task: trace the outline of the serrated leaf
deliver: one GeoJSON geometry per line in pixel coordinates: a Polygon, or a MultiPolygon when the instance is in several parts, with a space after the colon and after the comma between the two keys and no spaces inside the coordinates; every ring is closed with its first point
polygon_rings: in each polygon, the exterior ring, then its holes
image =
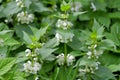
{"type": "Polygon", "coordinates": [[[65,11],[69,10],[71,6],[70,5],[70,4],[65,2],[64,0],[60,7],[61,11],[65,11]]]}
{"type": "Polygon", "coordinates": [[[27,44],[31,44],[32,42],[31,38],[30,37],[27,33],[23,31],[23,39],[27,44]]]}
{"type": "Polygon", "coordinates": [[[47,48],[53,48],[59,45],[59,42],[55,39],[57,38],[52,38],[54,39],[50,39],[47,43],[46,42],[44,46],[47,48]]]}
{"type": "Polygon", "coordinates": [[[12,67],[15,63],[16,60],[13,58],[1,58],[0,61],[0,76],[1,76],[8,72],[12,67]]]}
{"type": "Polygon", "coordinates": [[[113,13],[108,13],[109,18],[120,18],[120,12],[111,12],[113,13]]]}
{"type": "Polygon", "coordinates": [[[58,49],[56,49],[44,48],[40,48],[38,51],[41,56],[42,59],[44,59],[51,55],[51,53],[55,51],[56,50],[58,49]]]}
{"type": "Polygon", "coordinates": [[[6,33],[13,32],[13,30],[2,30],[4,31],[0,31],[0,35],[5,35],[6,33]]]}
{"type": "Polygon", "coordinates": [[[93,32],[97,32],[97,31],[100,27],[99,23],[95,20],[97,19],[94,19],[94,21],[92,29],[93,32]]]}
{"type": "Polygon", "coordinates": [[[35,12],[40,12],[51,11],[51,10],[44,6],[41,2],[35,1],[33,1],[30,8],[35,12]]]}
{"type": "Polygon", "coordinates": [[[107,67],[113,72],[120,71],[120,64],[116,65],[115,64],[111,64],[111,65],[107,67]]]}
{"type": "Polygon", "coordinates": [[[7,4],[7,5],[3,10],[3,12],[5,16],[9,16],[19,12],[21,9],[22,8],[18,8],[15,1],[13,2],[11,2],[7,4]]]}
{"type": "Polygon", "coordinates": [[[111,71],[108,69],[102,66],[99,66],[99,70],[96,70],[94,74],[92,76],[93,79],[96,80],[111,80],[109,79],[115,80],[115,78],[111,71]],[[102,73],[102,74],[101,75],[101,73],[102,73]]]}
{"type": "Polygon", "coordinates": [[[4,45],[11,46],[20,44],[18,41],[12,38],[10,39],[8,39],[4,41],[4,45]]]}
{"type": "Polygon", "coordinates": [[[48,27],[49,26],[42,28],[41,28],[35,33],[36,39],[39,40],[41,36],[43,36],[45,34],[48,27]]]}

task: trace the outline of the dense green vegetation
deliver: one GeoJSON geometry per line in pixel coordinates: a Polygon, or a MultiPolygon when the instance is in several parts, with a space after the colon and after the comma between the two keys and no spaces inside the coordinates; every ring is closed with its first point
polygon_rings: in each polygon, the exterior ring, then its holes
{"type": "Polygon", "coordinates": [[[120,0],[0,0],[0,80],[120,80],[120,0]]]}

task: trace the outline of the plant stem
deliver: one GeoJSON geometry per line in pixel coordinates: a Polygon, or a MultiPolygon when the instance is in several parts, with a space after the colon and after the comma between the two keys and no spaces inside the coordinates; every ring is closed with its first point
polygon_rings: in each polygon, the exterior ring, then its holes
{"type": "Polygon", "coordinates": [[[65,57],[65,61],[66,63],[67,55],[67,47],[65,43],[64,45],[64,51],[65,57]]]}

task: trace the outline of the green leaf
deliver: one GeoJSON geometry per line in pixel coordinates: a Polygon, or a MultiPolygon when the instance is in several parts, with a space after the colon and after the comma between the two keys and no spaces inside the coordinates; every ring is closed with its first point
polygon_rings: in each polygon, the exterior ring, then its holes
{"type": "Polygon", "coordinates": [[[108,39],[104,39],[106,40],[102,40],[100,44],[98,45],[102,48],[100,49],[104,49],[111,50],[111,49],[116,50],[116,48],[115,44],[112,40],[108,39]]]}
{"type": "Polygon", "coordinates": [[[97,21],[96,20],[95,18],[94,21],[92,29],[93,32],[97,32],[97,30],[101,27],[97,21]]]}
{"type": "Polygon", "coordinates": [[[96,70],[94,74],[92,76],[93,79],[96,80],[111,80],[109,79],[115,80],[115,78],[111,71],[108,69],[102,66],[99,66],[99,70],[96,70]]]}
{"type": "Polygon", "coordinates": [[[112,25],[111,28],[111,33],[106,33],[106,36],[107,38],[112,40],[116,45],[120,46],[120,26],[119,28],[120,24],[118,23],[116,23],[112,25]]]}
{"type": "Polygon", "coordinates": [[[120,64],[116,65],[115,64],[111,64],[111,65],[107,67],[113,72],[120,71],[120,64]]]}
{"type": "Polygon", "coordinates": [[[8,29],[8,26],[4,23],[0,23],[0,31],[8,29]]]}
{"type": "Polygon", "coordinates": [[[13,58],[0,58],[0,76],[4,75],[6,73],[10,70],[11,70],[12,66],[14,65],[16,60],[13,58]]]}
{"type": "Polygon", "coordinates": [[[56,49],[44,48],[45,47],[41,48],[38,50],[38,52],[41,56],[42,59],[44,59],[51,55],[55,50],[58,50],[56,49]]]}
{"type": "Polygon", "coordinates": [[[20,44],[18,41],[12,38],[10,39],[8,39],[4,41],[4,45],[11,46],[17,45],[20,44]]]}
{"type": "Polygon", "coordinates": [[[94,0],[94,4],[98,11],[99,10],[106,11],[107,3],[106,5],[105,0],[94,0]]]}
{"type": "Polygon", "coordinates": [[[31,44],[32,42],[31,36],[33,36],[34,35],[32,30],[31,27],[32,26],[24,25],[16,25],[15,27],[15,31],[18,37],[20,37],[20,39],[25,41],[27,44],[31,44]]]}
{"type": "Polygon", "coordinates": [[[9,3],[8,3],[4,9],[3,10],[3,14],[6,16],[4,17],[12,15],[19,12],[21,9],[17,7],[16,2],[14,1],[9,3]]]}
{"type": "Polygon", "coordinates": [[[37,41],[39,40],[41,36],[42,36],[46,33],[48,26],[47,27],[41,28],[35,33],[35,34],[37,41]]]}
{"type": "Polygon", "coordinates": [[[70,54],[74,56],[82,56],[83,55],[81,51],[73,51],[68,54],[70,54]]]}
{"type": "Polygon", "coordinates": [[[111,12],[113,13],[108,13],[109,18],[120,18],[120,12],[111,12]]]}
{"type": "Polygon", "coordinates": [[[105,52],[104,52],[102,56],[101,54],[100,61],[103,65],[108,67],[109,66],[112,64],[112,65],[116,65],[120,63],[120,57],[119,59],[120,56],[120,55],[119,55],[115,53],[107,52],[109,53],[105,52]]]}
{"type": "Polygon", "coordinates": [[[24,3],[27,8],[29,8],[32,3],[32,1],[30,0],[23,0],[24,3]]]}
{"type": "Polygon", "coordinates": [[[33,1],[30,8],[31,9],[35,12],[40,12],[51,11],[51,10],[44,6],[41,2],[37,1],[33,1]]]}
{"type": "Polygon", "coordinates": [[[109,29],[110,22],[111,22],[109,17],[105,16],[106,17],[102,16],[104,17],[99,17],[98,20],[99,24],[100,22],[101,24],[109,29]]]}
{"type": "Polygon", "coordinates": [[[5,35],[7,33],[13,32],[13,30],[2,30],[4,31],[0,31],[0,35],[5,35]]]}
{"type": "Polygon", "coordinates": [[[63,2],[60,7],[61,11],[65,11],[69,10],[71,6],[70,7],[70,3],[67,3],[63,0],[63,2]]]}
{"type": "Polygon", "coordinates": [[[23,39],[27,44],[31,44],[32,42],[31,38],[30,37],[27,33],[23,31],[23,39]]]}
{"type": "Polygon", "coordinates": [[[119,6],[120,3],[120,0],[105,0],[108,5],[109,8],[120,8],[120,4],[119,6]]]}
{"type": "Polygon", "coordinates": [[[53,48],[59,45],[59,42],[55,39],[57,38],[52,38],[54,39],[50,39],[46,44],[45,42],[44,47],[49,48],[53,48]]]}

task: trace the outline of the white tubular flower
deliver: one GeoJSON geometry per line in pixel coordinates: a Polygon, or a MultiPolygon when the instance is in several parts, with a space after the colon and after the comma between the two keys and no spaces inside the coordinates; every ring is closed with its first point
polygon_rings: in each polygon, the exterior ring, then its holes
{"type": "Polygon", "coordinates": [[[88,59],[91,59],[92,55],[92,53],[93,52],[89,51],[86,53],[88,57],[88,59]]]}
{"type": "Polygon", "coordinates": [[[56,27],[61,28],[65,30],[66,30],[74,25],[70,22],[66,20],[64,20],[58,19],[57,24],[56,22],[56,27]]]}
{"type": "Polygon", "coordinates": [[[91,3],[91,7],[93,10],[94,11],[98,10],[96,8],[96,7],[92,1],[91,3]]]}
{"type": "Polygon", "coordinates": [[[56,33],[55,37],[57,40],[57,42],[61,42],[62,40],[62,36],[58,33],[56,33]]]}
{"type": "Polygon", "coordinates": [[[30,49],[26,49],[25,52],[26,53],[28,53],[26,55],[27,57],[31,55],[31,50],[30,49]]]}
{"type": "MultiPolygon", "coordinates": [[[[68,54],[66,58],[66,60],[67,66],[68,66],[72,65],[75,60],[75,57],[73,55],[69,54],[68,54]]],[[[64,65],[65,61],[65,57],[63,53],[62,53],[56,57],[57,59],[57,63],[60,65],[64,65]]]]}
{"type": "Polygon", "coordinates": [[[23,4],[22,0],[16,0],[17,6],[21,7],[22,9],[24,6],[24,2],[23,4]]]}
{"type": "Polygon", "coordinates": [[[68,66],[72,65],[75,60],[75,57],[73,55],[69,54],[67,56],[67,66],[68,66]]]}
{"type": "Polygon", "coordinates": [[[39,80],[38,75],[35,79],[35,80],[39,80]]]}
{"type": "Polygon", "coordinates": [[[21,24],[25,24],[23,23],[28,24],[32,22],[33,22],[34,18],[34,15],[32,14],[28,14],[28,12],[20,12],[22,13],[18,13],[17,16],[18,22],[21,22],[21,24]]]}
{"type": "Polygon", "coordinates": [[[64,54],[62,53],[56,57],[57,59],[57,63],[60,65],[64,65],[65,60],[64,59],[64,54]]]}
{"type": "Polygon", "coordinates": [[[73,2],[75,3],[71,3],[71,11],[73,12],[77,12],[81,10],[82,8],[82,4],[79,2],[73,2]]]}
{"type": "Polygon", "coordinates": [[[28,72],[33,74],[37,74],[37,70],[38,72],[41,68],[41,64],[40,64],[37,62],[32,63],[31,61],[26,61],[28,62],[23,64],[25,72],[28,72]]]}

